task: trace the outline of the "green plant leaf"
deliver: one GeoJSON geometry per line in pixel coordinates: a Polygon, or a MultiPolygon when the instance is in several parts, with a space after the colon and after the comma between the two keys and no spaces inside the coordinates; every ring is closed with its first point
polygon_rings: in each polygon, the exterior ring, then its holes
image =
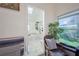
{"type": "Polygon", "coordinates": [[[49,30],[48,34],[52,36],[56,39],[58,39],[58,35],[56,34],[61,33],[64,31],[62,28],[59,28],[59,24],[57,20],[57,22],[51,23],[50,23],[48,27],[49,29],[49,30]]]}

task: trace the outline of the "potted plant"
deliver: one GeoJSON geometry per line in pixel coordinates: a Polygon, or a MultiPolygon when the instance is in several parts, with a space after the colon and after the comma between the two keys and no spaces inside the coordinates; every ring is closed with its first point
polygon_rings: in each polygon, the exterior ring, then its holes
{"type": "Polygon", "coordinates": [[[58,35],[56,34],[64,32],[63,31],[63,29],[61,28],[59,28],[59,22],[57,21],[53,23],[50,23],[48,27],[49,29],[49,30],[48,34],[52,36],[54,39],[58,39],[58,35]]]}

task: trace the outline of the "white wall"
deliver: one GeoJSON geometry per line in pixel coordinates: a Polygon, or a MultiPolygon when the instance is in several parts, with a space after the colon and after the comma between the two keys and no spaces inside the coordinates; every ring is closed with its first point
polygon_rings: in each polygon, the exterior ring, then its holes
{"type": "Polygon", "coordinates": [[[12,9],[1,8],[0,6],[0,37],[4,37],[13,36],[24,36],[25,29],[23,28],[25,28],[26,14],[26,10],[23,4],[20,4],[20,11],[10,10],[12,9]]]}
{"type": "Polygon", "coordinates": [[[73,11],[79,9],[79,3],[57,3],[59,4],[54,4],[55,10],[55,14],[57,19],[57,16],[61,15],[65,13],[73,11]]]}

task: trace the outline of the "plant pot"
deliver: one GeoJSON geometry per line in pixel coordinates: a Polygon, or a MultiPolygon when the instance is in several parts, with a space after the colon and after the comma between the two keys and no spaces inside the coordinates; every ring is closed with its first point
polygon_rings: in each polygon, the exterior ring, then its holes
{"type": "Polygon", "coordinates": [[[47,35],[43,38],[46,39],[52,39],[54,37],[50,35],[47,35]]]}

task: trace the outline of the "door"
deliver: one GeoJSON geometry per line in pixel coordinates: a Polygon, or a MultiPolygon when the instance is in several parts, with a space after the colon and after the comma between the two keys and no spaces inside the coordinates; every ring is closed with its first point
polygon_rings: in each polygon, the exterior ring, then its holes
{"type": "Polygon", "coordinates": [[[30,7],[28,7],[28,55],[30,56],[34,56],[44,54],[44,38],[43,40],[44,36],[44,29],[43,31],[44,27],[44,11],[38,8],[30,7]]]}

